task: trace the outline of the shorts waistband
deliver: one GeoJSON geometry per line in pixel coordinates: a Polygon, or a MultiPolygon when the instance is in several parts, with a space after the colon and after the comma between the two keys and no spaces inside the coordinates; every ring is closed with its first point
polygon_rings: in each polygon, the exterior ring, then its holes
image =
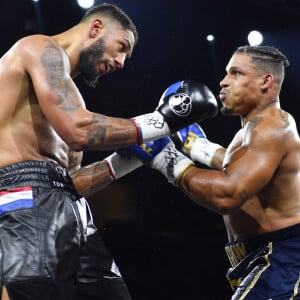
{"type": "Polygon", "coordinates": [[[52,188],[58,188],[70,190],[75,190],[70,176],[66,168],[63,167],[57,163],[44,161],[30,161],[24,161],[12,164],[3,168],[0,168],[0,189],[5,189],[17,186],[27,186],[25,185],[38,186],[52,188]]]}
{"type": "Polygon", "coordinates": [[[259,235],[245,239],[233,242],[227,243],[225,247],[225,250],[230,261],[233,266],[235,265],[248,254],[256,250],[261,248],[270,242],[281,241],[296,237],[300,237],[300,224],[296,224],[291,226],[271,232],[259,235]]]}

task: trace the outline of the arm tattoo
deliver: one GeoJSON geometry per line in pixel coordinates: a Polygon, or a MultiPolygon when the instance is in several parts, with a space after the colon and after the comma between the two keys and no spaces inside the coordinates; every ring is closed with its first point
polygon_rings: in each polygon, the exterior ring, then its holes
{"type": "Polygon", "coordinates": [[[107,118],[106,116],[101,116],[100,118],[97,114],[93,114],[92,124],[94,124],[88,132],[87,130],[87,134],[88,144],[92,145],[98,142],[100,142],[110,147],[116,147],[124,145],[130,136],[130,132],[129,128],[124,128],[123,126],[121,130],[120,127],[112,125],[108,125],[107,118]]]}
{"type": "Polygon", "coordinates": [[[95,144],[96,143],[101,140],[101,144],[104,144],[105,140],[107,124],[107,117],[105,116],[101,117],[101,119],[95,114],[93,114],[92,120],[92,124],[96,124],[96,126],[92,126],[87,132],[87,136],[88,144],[91,145],[95,144]],[[97,136],[98,141],[96,139],[97,136]],[[103,126],[103,127],[101,126],[102,124],[103,126]],[[91,129],[95,128],[94,129],[94,130],[91,129]],[[95,131],[96,129],[96,133],[95,131]]]}
{"type": "Polygon", "coordinates": [[[41,57],[41,61],[46,77],[48,83],[50,87],[57,96],[58,98],[59,107],[66,112],[70,112],[76,110],[81,105],[77,95],[65,74],[65,68],[63,55],[62,51],[54,41],[50,41],[48,45],[44,50],[41,57]]]}
{"type": "Polygon", "coordinates": [[[110,126],[109,131],[109,135],[107,138],[107,143],[111,146],[118,146],[123,144],[128,140],[130,133],[128,128],[125,128],[121,130],[119,128],[112,126],[110,126]]]}
{"type": "Polygon", "coordinates": [[[101,162],[96,162],[94,163],[89,165],[85,167],[83,167],[73,173],[72,176],[73,181],[75,180],[82,181],[86,181],[90,183],[86,186],[85,185],[84,191],[80,192],[86,197],[92,195],[98,191],[106,186],[113,181],[112,177],[107,175],[107,166],[105,163],[101,162]],[[96,181],[95,178],[93,181],[93,177],[97,177],[96,181]],[[88,180],[87,177],[92,177],[88,180]]]}

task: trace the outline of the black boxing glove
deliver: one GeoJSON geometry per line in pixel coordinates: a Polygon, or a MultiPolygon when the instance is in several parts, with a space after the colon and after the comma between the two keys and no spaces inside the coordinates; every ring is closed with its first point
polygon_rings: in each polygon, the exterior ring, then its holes
{"type": "Polygon", "coordinates": [[[213,94],[206,85],[193,80],[184,80],[175,83],[168,87],[163,94],[155,111],[156,112],[135,117],[131,119],[136,124],[140,144],[160,138],[164,136],[169,136],[178,130],[187,126],[192,123],[216,116],[218,109],[217,101],[213,94]]]}
{"type": "Polygon", "coordinates": [[[163,115],[170,128],[172,133],[187,126],[192,123],[201,121],[205,119],[215,117],[218,111],[218,106],[216,98],[206,85],[203,84],[194,80],[183,80],[172,85],[164,92],[156,109],[163,115]]]}

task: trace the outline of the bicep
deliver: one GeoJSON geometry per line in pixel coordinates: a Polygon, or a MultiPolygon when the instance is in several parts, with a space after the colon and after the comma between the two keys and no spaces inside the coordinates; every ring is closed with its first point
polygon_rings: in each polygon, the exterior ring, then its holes
{"type": "Polygon", "coordinates": [[[272,177],[277,169],[283,156],[280,138],[272,137],[267,134],[259,134],[254,132],[249,143],[246,144],[237,149],[231,154],[228,162],[224,169],[227,175],[233,183],[236,182],[236,189],[244,191],[245,195],[251,196],[258,193],[265,187],[272,177]]]}
{"type": "Polygon", "coordinates": [[[218,213],[225,214],[229,213],[233,209],[239,207],[252,196],[258,194],[268,183],[277,169],[283,155],[283,150],[278,151],[279,143],[279,138],[274,140],[267,137],[259,136],[253,138],[247,143],[235,148],[226,158],[226,164],[222,171],[212,170],[205,170],[194,167],[189,168],[183,175],[180,185],[188,196],[197,203],[218,213]]]}
{"type": "Polygon", "coordinates": [[[37,48],[34,59],[31,59],[27,65],[27,71],[31,79],[36,97],[42,110],[46,117],[59,134],[64,135],[64,131],[76,121],[75,112],[85,109],[84,102],[75,84],[70,76],[70,69],[69,62],[64,52],[51,40],[45,40],[43,47],[37,48]]]}

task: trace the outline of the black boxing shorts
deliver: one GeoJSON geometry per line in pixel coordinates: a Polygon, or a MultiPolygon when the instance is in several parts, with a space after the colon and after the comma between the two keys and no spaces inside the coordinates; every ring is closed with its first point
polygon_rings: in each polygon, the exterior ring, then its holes
{"type": "Polygon", "coordinates": [[[79,299],[131,299],[120,274],[104,244],[100,234],[93,224],[91,215],[86,201],[77,194],[73,186],[72,181],[66,169],[55,163],[40,161],[24,161],[0,169],[0,269],[1,287],[5,285],[10,297],[15,300],[52,300],[79,299]],[[103,296],[109,293],[113,295],[110,297],[103,296]]]}

